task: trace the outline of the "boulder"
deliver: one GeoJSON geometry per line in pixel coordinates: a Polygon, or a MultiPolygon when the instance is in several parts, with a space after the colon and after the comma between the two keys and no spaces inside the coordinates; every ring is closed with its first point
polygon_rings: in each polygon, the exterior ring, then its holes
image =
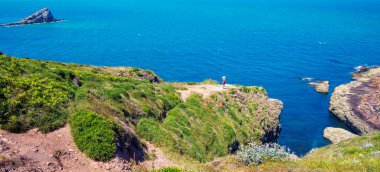
{"type": "Polygon", "coordinates": [[[317,92],[324,93],[328,93],[329,91],[329,81],[318,81],[314,82],[310,82],[307,84],[314,86],[314,87],[317,92]]]}
{"type": "Polygon", "coordinates": [[[338,143],[345,140],[353,138],[359,136],[357,135],[352,133],[344,129],[340,128],[338,128],[328,127],[324,129],[323,136],[332,143],[338,143]]]}
{"type": "Polygon", "coordinates": [[[47,8],[44,8],[34,13],[28,17],[21,20],[17,22],[5,24],[0,24],[0,26],[13,26],[29,24],[44,23],[55,22],[59,21],[63,21],[63,19],[55,19],[51,11],[47,8]]]}

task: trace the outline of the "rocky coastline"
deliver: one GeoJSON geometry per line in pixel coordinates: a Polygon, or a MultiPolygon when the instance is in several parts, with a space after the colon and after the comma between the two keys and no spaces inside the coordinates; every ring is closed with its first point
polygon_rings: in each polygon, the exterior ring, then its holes
{"type": "Polygon", "coordinates": [[[380,67],[374,67],[374,68],[363,70],[353,73],[353,78],[355,81],[345,84],[336,87],[331,97],[329,110],[338,118],[342,121],[356,133],[362,135],[368,133],[372,133],[380,130],[380,67]]]}

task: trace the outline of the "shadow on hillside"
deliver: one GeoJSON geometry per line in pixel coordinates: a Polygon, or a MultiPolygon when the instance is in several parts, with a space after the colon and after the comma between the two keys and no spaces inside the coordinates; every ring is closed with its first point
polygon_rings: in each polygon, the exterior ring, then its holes
{"type": "Polygon", "coordinates": [[[138,164],[139,163],[144,161],[145,160],[145,156],[147,151],[145,147],[143,147],[141,142],[140,142],[136,136],[131,136],[130,133],[126,133],[125,137],[126,139],[118,141],[116,153],[116,157],[120,157],[119,158],[130,162],[133,161],[138,164]]]}
{"type": "Polygon", "coordinates": [[[144,161],[147,150],[139,140],[135,133],[133,129],[128,126],[125,122],[116,117],[113,118],[120,123],[126,132],[123,140],[118,140],[117,143],[116,157],[118,157],[129,162],[134,161],[135,163],[139,163],[144,161]]]}

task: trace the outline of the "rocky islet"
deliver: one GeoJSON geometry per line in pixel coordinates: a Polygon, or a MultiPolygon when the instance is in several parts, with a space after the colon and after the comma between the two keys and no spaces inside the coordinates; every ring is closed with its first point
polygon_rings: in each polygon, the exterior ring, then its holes
{"type": "Polygon", "coordinates": [[[1,24],[0,23],[0,27],[14,26],[30,24],[44,23],[48,23],[55,22],[64,21],[64,19],[56,19],[49,8],[44,8],[34,13],[28,17],[21,20],[13,23],[1,24]]]}

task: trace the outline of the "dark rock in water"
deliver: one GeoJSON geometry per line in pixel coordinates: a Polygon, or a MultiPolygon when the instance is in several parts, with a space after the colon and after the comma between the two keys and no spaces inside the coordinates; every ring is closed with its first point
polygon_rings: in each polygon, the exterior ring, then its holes
{"type": "Polygon", "coordinates": [[[358,73],[365,72],[366,72],[371,68],[367,66],[359,66],[354,68],[356,69],[358,73]]]}
{"type": "Polygon", "coordinates": [[[0,55],[3,55],[3,53],[4,52],[0,51],[0,55]]]}
{"type": "Polygon", "coordinates": [[[55,19],[52,13],[47,7],[36,12],[28,17],[21,20],[17,22],[13,23],[4,24],[0,24],[0,26],[13,26],[29,24],[44,23],[54,22],[63,21],[63,19],[55,19]]]}

